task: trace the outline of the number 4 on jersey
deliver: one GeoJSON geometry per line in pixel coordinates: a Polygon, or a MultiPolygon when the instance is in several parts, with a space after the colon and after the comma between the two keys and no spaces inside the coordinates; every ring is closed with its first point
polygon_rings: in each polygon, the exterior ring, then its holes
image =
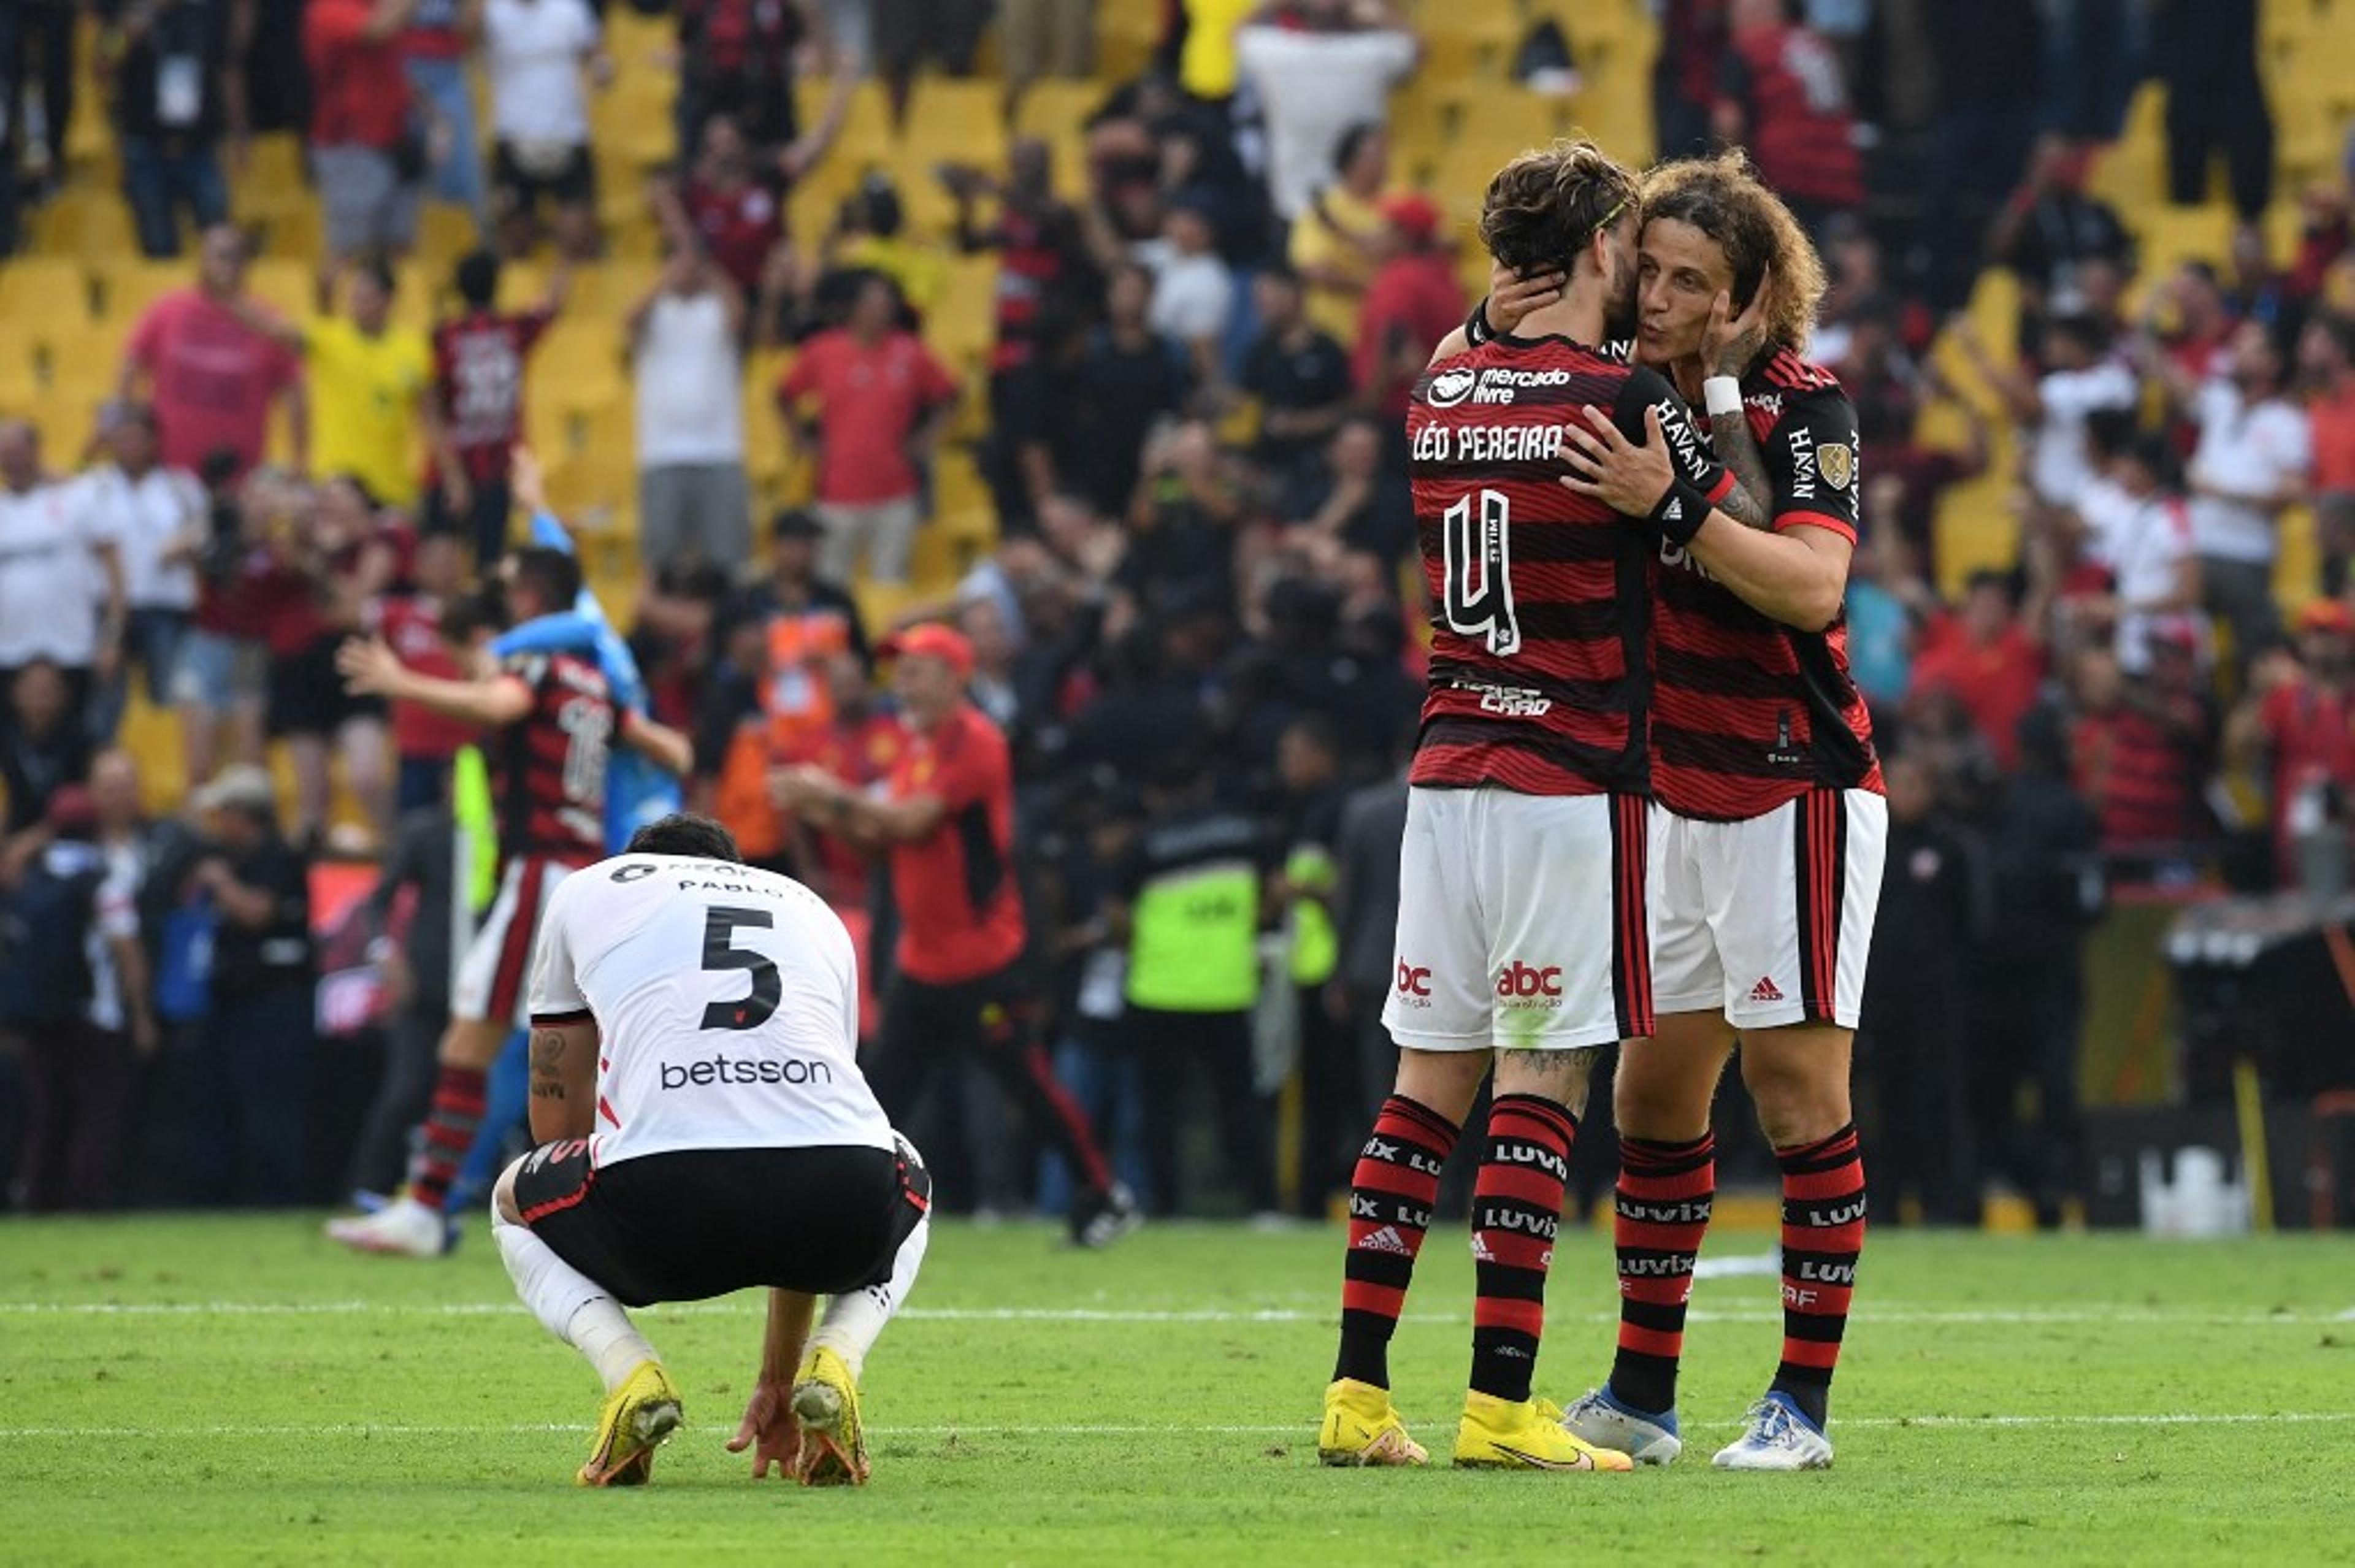
{"type": "Polygon", "coordinates": [[[1476,532],[1473,497],[1467,496],[1447,508],[1443,517],[1444,611],[1449,629],[1467,637],[1484,637],[1489,654],[1507,656],[1518,651],[1521,639],[1512,595],[1508,543],[1508,497],[1498,490],[1477,491],[1478,511],[1476,532]]]}

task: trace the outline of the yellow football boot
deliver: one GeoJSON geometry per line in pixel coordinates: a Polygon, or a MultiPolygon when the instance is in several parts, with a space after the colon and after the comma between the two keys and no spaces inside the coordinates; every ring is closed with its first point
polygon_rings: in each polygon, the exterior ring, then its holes
{"type": "Polygon", "coordinates": [[[1474,1390],[1468,1392],[1455,1443],[1453,1460],[1457,1467],[1568,1471],[1629,1471],[1634,1463],[1626,1454],[1593,1447],[1573,1436],[1561,1425],[1561,1408],[1540,1398],[1511,1403],[1474,1390]]]}
{"type": "Polygon", "coordinates": [[[683,1416],[679,1395],[660,1364],[650,1360],[640,1364],[608,1399],[601,1417],[595,1448],[577,1477],[580,1485],[592,1487],[645,1485],[649,1478],[655,1450],[677,1428],[683,1416]]]}
{"type": "Polygon", "coordinates": [[[1344,1379],[1333,1381],[1327,1390],[1317,1450],[1321,1464],[1337,1467],[1421,1466],[1427,1461],[1427,1451],[1410,1437],[1387,1390],[1357,1380],[1344,1379]]]}
{"type": "Polygon", "coordinates": [[[801,1366],[792,1393],[792,1408],[801,1427],[802,1447],[798,1473],[804,1486],[865,1485],[871,1471],[864,1446],[856,1381],[837,1351],[821,1346],[810,1350],[801,1366]]]}

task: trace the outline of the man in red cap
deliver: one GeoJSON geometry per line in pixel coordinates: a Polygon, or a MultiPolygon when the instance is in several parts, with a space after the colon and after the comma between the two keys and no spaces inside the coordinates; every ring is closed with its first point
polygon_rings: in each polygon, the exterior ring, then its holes
{"type": "Polygon", "coordinates": [[[908,738],[878,799],[813,764],[776,771],[770,781],[773,803],[874,856],[888,856],[900,929],[870,1082],[888,1112],[903,1118],[916,1106],[938,1070],[965,1052],[976,1055],[1043,1136],[1069,1159],[1082,1189],[1070,1217],[1075,1242],[1103,1246],[1135,1224],[1134,1199],[1114,1179],[1086,1115],[1055,1078],[1033,1028],[1036,993],[1022,972],[1027,930],[1013,856],[1013,783],[1009,748],[998,728],[965,698],[975,656],[964,636],[945,624],[922,624],[885,641],[879,652],[896,660],[895,686],[908,738]]]}
{"type": "Polygon", "coordinates": [[[2284,885],[2302,885],[2326,896],[2348,885],[2350,816],[2355,810],[2355,613],[2342,601],[2325,599],[2309,603],[2298,616],[2296,656],[2276,649],[2252,668],[2250,691],[2227,729],[2227,749],[2236,762],[2258,763],[2271,789],[2272,827],[2284,885]]]}
{"type": "Polygon", "coordinates": [[[1373,245],[1380,262],[1362,301],[1352,372],[1362,400],[1385,418],[1403,419],[1411,391],[1429,363],[1431,345],[1443,339],[1463,318],[1465,304],[1452,257],[1440,240],[1444,215],[1433,199],[1418,192],[1400,192],[1385,197],[1379,207],[1383,222],[1373,245]]]}

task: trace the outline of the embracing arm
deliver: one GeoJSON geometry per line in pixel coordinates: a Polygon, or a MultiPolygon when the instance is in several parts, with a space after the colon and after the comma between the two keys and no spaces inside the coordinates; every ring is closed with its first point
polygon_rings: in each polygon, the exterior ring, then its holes
{"type": "Polygon", "coordinates": [[[1803,631],[1822,631],[1838,616],[1853,544],[1833,529],[1802,523],[1774,533],[1747,526],[1702,496],[1690,481],[1677,475],[1656,403],[1645,408],[1646,442],[1633,442],[1607,414],[1589,406],[1570,425],[1564,456],[1572,472],[1560,483],[1606,505],[1686,549],[1707,571],[1762,613],[1803,631]],[[1686,530],[1693,513],[1700,515],[1700,524],[1686,530]]]}
{"type": "Polygon", "coordinates": [[[354,638],[336,650],[336,666],[351,693],[413,702],[436,713],[486,728],[501,728],[519,720],[531,709],[531,692],[522,680],[506,674],[481,680],[454,680],[426,676],[406,667],[380,637],[365,641],[354,638]]]}

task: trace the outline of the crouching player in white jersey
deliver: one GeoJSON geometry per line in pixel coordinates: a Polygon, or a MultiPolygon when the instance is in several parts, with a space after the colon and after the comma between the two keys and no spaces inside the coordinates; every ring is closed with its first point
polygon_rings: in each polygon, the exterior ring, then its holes
{"type": "Polygon", "coordinates": [[[608,1391],[593,1452],[578,1475],[583,1486],[637,1485],[649,1479],[654,1452],[682,1419],[677,1390],[623,1308],[769,1287],[769,1322],[755,1390],[730,1451],[751,1450],[756,1479],[775,1465],[809,1485],[862,1484],[868,1477],[856,1385],[866,1354],[912,1285],[928,1243],[929,1178],[911,1147],[896,1136],[855,1061],[859,990],[853,944],[842,923],[817,896],[791,879],[746,867],[729,831],[708,818],[675,815],[639,830],[623,854],[574,873],[552,896],[543,920],[530,996],[530,1123],[538,1147],[503,1173],[493,1198],[494,1234],[521,1296],[541,1322],[593,1363],[608,1391]],[[816,1296],[831,1298],[812,1334],[816,1296]]]}

